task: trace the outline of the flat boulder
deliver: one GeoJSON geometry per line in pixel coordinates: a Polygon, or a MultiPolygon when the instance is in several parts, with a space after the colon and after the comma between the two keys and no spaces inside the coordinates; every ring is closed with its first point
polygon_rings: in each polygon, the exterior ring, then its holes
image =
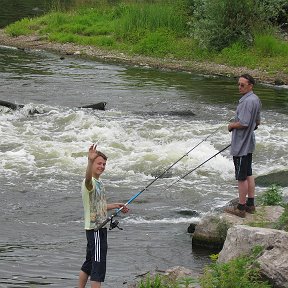
{"type": "Polygon", "coordinates": [[[241,218],[235,215],[230,214],[223,212],[208,214],[202,218],[200,222],[194,227],[192,237],[192,246],[197,246],[221,250],[224,244],[227,234],[228,229],[236,225],[245,225],[267,227],[273,227],[274,223],[276,223],[284,211],[284,208],[280,206],[257,206],[255,214],[251,214],[247,213],[245,218],[241,218]]]}

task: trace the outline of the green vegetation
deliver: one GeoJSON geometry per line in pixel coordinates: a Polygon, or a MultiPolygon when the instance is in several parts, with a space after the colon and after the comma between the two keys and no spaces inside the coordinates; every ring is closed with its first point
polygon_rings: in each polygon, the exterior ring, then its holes
{"type": "Polygon", "coordinates": [[[267,216],[265,208],[261,209],[257,209],[253,222],[249,222],[248,225],[254,227],[270,228],[274,228],[280,230],[284,230],[288,231],[288,204],[283,202],[283,196],[282,189],[280,186],[273,184],[258,197],[257,198],[257,202],[262,206],[277,206],[279,205],[284,207],[284,211],[277,222],[271,222],[271,219],[267,216]]]}
{"type": "Polygon", "coordinates": [[[201,0],[148,0],[144,1],[130,0],[85,0],[79,1],[77,7],[72,10],[63,12],[56,0],[51,12],[39,18],[24,19],[10,25],[5,29],[8,34],[13,36],[24,35],[41,35],[49,40],[62,43],[69,42],[84,45],[92,45],[109,50],[121,51],[131,55],[138,54],[155,57],[203,61],[213,61],[217,63],[254,68],[264,69],[272,74],[278,71],[288,72],[288,43],[280,36],[279,27],[288,21],[288,9],[285,5],[286,0],[273,0],[269,1],[257,0],[213,0],[209,1],[201,0]]]}
{"type": "Polygon", "coordinates": [[[150,273],[145,279],[140,281],[141,282],[137,284],[137,288],[180,288],[197,287],[193,285],[194,283],[195,285],[199,282],[197,280],[190,277],[177,278],[172,276],[163,275],[157,274],[151,278],[150,273]]]}
{"type": "Polygon", "coordinates": [[[226,263],[213,263],[209,265],[205,268],[203,276],[200,279],[200,283],[202,288],[242,288],[265,288],[272,287],[266,282],[261,281],[260,276],[260,272],[256,259],[258,255],[262,252],[263,248],[261,247],[254,247],[252,255],[243,257],[239,257],[232,260],[226,263]]]}
{"type": "Polygon", "coordinates": [[[283,197],[281,189],[281,187],[277,185],[271,185],[268,189],[261,194],[257,199],[260,205],[273,206],[279,205],[283,204],[283,197]]]}
{"type": "Polygon", "coordinates": [[[150,274],[135,287],[139,288],[174,288],[199,287],[199,283],[202,288],[268,288],[272,287],[268,283],[261,280],[260,270],[257,263],[257,258],[263,251],[263,247],[257,245],[249,256],[238,257],[226,263],[217,263],[218,254],[210,255],[213,263],[205,267],[204,274],[197,279],[193,279],[189,277],[179,279],[170,276],[157,274],[151,278],[150,274]]]}
{"type": "Polygon", "coordinates": [[[280,217],[278,223],[277,222],[274,228],[276,229],[283,230],[288,232],[288,204],[285,204],[283,205],[285,210],[284,211],[280,217]]]}
{"type": "Polygon", "coordinates": [[[231,225],[227,220],[223,219],[219,219],[219,222],[217,223],[216,230],[217,231],[219,236],[220,236],[220,239],[224,242],[227,236],[228,229],[231,228],[231,225]]]}

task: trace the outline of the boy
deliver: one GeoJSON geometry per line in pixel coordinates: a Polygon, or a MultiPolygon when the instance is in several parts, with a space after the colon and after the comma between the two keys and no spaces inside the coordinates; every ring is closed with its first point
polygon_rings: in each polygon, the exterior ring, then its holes
{"type": "Polygon", "coordinates": [[[106,200],[105,191],[102,181],[99,180],[100,176],[105,170],[107,158],[104,154],[96,150],[96,145],[91,145],[88,152],[88,161],[85,178],[82,185],[82,198],[84,209],[84,215],[86,235],[87,240],[86,259],[83,264],[79,276],[79,288],[85,288],[89,276],[90,276],[91,288],[101,288],[101,282],[104,282],[106,271],[107,239],[107,228],[96,229],[107,217],[107,210],[118,209],[122,207],[121,213],[127,213],[129,209],[122,203],[117,203],[107,204],[106,200]]]}

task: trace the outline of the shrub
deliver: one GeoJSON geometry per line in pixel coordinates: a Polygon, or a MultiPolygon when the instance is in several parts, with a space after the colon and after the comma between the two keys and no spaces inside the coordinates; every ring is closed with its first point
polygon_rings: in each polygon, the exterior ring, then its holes
{"type": "Polygon", "coordinates": [[[244,0],[240,1],[236,0],[212,0],[208,1],[204,0],[194,0],[192,7],[192,19],[191,32],[193,36],[199,40],[199,44],[208,49],[220,51],[225,47],[228,47],[235,42],[239,42],[243,45],[250,46],[253,42],[253,36],[256,31],[265,31],[273,25],[273,20],[283,9],[285,2],[284,0],[274,0],[270,1],[256,0],[244,0]]]}
{"type": "Polygon", "coordinates": [[[145,279],[140,281],[140,283],[138,283],[137,288],[182,288],[195,287],[194,284],[197,285],[198,281],[195,279],[189,277],[185,277],[179,278],[171,277],[168,275],[162,275],[156,274],[156,275],[152,277],[151,277],[149,273],[148,275],[145,279]]]}
{"type": "Polygon", "coordinates": [[[261,247],[256,247],[253,251],[252,256],[240,257],[236,258],[226,263],[213,263],[205,267],[203,276],[200,279],[200,283],[202,288],[262,288],[266,288],[271,287],[268,283],[260,280],[260,271],[255,260],[257,255],[263,250],[261,247]]]}
{"type": "Polygon", "coordinates": [[[282,192],[280,186],[276,185],[272,185],[258,197],[257,200],[261,205],[273,206],[280,205],[283,203],[283,197],[282,192]]]}
{"type": "Polygon", "coordinates": [[[288,204],[285,204],[283,205],[285,209],[281,216],[280,217],[278,222],[275,226],[275,228],[280,230],[284,230],[288,232],[288,204]]]}

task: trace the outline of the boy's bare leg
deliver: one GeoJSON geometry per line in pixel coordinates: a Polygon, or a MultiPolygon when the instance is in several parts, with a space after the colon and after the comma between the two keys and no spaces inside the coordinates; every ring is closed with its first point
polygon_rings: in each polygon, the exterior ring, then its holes
{"type": "Polygon", "coordinates": [[[101,282],[91,281],[91,288],[100,288],[101,286],[101,282]]]}
{"type": "Polygon", "coordinates": [[[83,271],[81,270],[79,274],[79,281],[78,288],[85,288],[86,284],[88,280],[88,276],[89,278],[88,274],[87,274],[83,271]]]}

